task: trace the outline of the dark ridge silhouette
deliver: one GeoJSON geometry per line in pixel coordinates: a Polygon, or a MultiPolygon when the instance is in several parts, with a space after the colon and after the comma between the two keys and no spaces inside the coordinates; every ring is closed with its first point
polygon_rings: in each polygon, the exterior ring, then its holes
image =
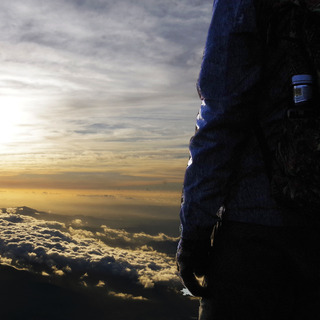
{"type": "Polygon", "coordinates": [[[119,298],[109,295],[106,288],[90,287],[84,287],[79,284],[72,283],[61,278],[47,277],[21,270],[16,269],[10,266],[0,265],[0,295],[1,319],[10,320],[66,320],[75,319],[79,320],[96,319],[102,320],[105,319],[122,320],[126,319],[135,320],[151,320],[182,320],[195,319],[195,313],[197,301],[190,302],[189,298],[184,297],[173,292],[167,292],[162,288],[156,288],[153,293],[153,300],[131,300],[119,298]]]}

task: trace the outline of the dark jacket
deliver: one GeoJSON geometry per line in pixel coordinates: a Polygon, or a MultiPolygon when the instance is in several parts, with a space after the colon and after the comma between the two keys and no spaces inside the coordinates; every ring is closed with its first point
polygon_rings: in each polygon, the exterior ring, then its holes
{"type": "Polygon", "coordinates": [[[277,123],[284,115],[277,107],[279,103],[290,99],[291,91],[287,67],[283,60],[285,53],[279,49],[271,52],[278,57],[266,63],[266,53],[265,34],[258,21],[264,15],[253,0],[241,0],[237,1],[215,0],[212,19],[209,30],[198,83],[198,87],[203,100],[197,119],[196,132],[190,142],[190,159],[185,175],[183,197],[180,215],[182,231],[182,238],[191,239],[208,236],[217,220],[217,213],[220,207],[225,206],[224,219],[249,223],[276,226],[283,225],[282,213],[271,195],[270,186],[265,163],[256,134],[256,124],[260,123],[265,136],[270,144],[271,151],[275,146],[272,138],[277,136],[277,123]],[[273,72],[275,80],[273,85],[264,87],[263,78],[267,73],[270,80],[273,72]]]}

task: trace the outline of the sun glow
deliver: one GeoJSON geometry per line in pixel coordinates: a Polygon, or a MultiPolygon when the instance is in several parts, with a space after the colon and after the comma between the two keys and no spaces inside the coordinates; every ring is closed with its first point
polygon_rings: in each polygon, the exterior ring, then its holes
{"type": "Polygon", "coordinates": [[[4,151],[10,144],[16,142],[19,138],[20,134],[22,134],[22,126],[27,123],[27,118],[23,109],[22,100],[17,98],[11,97],[0,97],[0,151],[4,151]]]}

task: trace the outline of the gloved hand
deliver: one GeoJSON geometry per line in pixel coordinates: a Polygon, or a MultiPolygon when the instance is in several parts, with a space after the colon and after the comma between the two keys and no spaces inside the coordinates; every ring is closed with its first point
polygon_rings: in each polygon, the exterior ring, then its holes
{"type": "Polygon", "coordinates": [[[188,290],[195,296],[204,297],[208,297],[209,293],[208,289],[200,284],[196,277],[200,277],[206,274],[208,270],[209,262],[209,255],[211,240],[209,237],[208,239],[194,240],[180,239],[178,246],[176,258],[179,275],[183,283],[188,290]]]}

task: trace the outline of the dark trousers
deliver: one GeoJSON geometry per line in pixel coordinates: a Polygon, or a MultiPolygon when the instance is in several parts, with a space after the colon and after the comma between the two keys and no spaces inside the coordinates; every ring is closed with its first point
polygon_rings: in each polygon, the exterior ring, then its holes
{"type": "Polygon", "coordinates": [[[211,258],[210,274],[206,277],[206,281],[212,293],[212,299],[201,299],[199,320],[206,320],[210,319],[217,320],[273,320],[277,319],[286,320],[295,320],[320,319],[320,228],[315,226],[293,227],[270,227],[225,221],[220,230],[214,242],[211,258]]]}

